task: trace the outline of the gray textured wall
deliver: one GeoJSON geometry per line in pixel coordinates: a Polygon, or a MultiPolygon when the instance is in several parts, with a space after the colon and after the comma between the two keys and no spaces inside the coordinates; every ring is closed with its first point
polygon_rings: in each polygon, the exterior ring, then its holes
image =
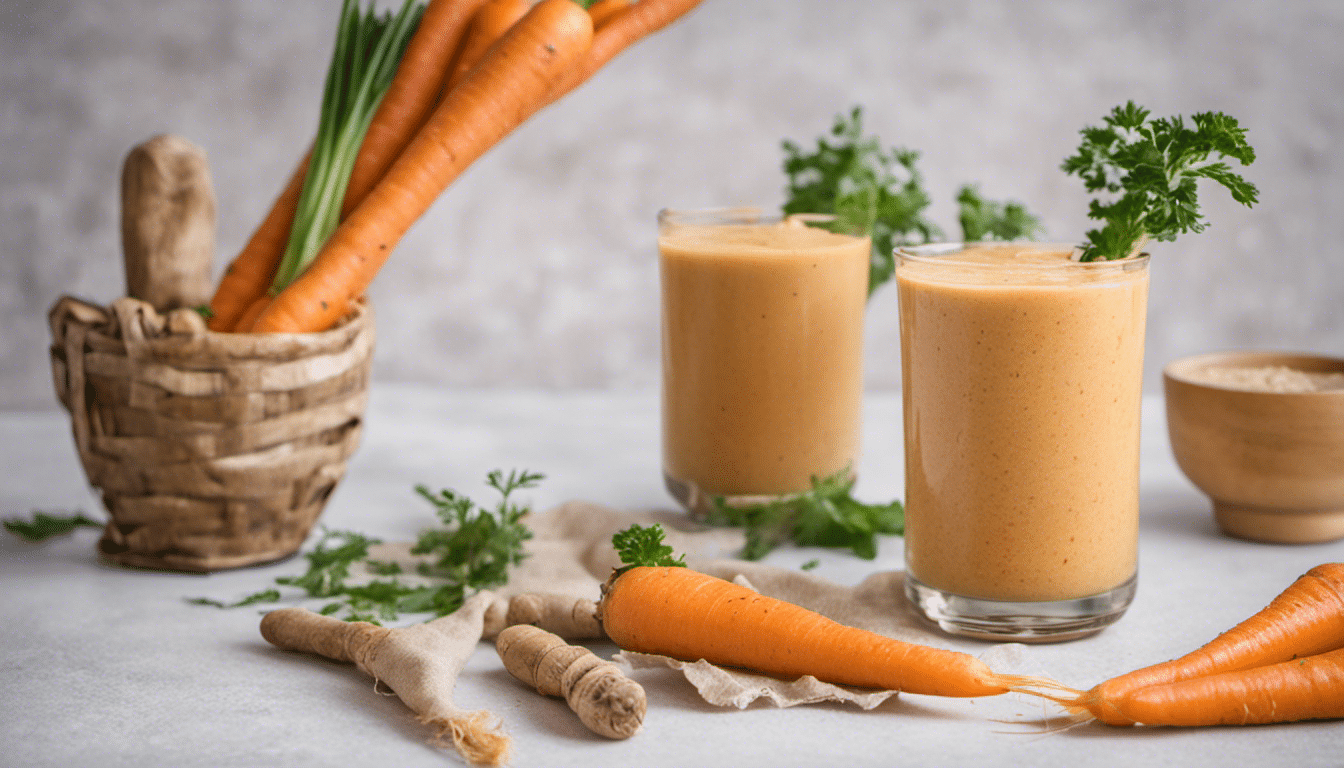
{"type": "MultiPolygon", "coordinates": [[[[973,179],[992,197],[1017,197],[1042,214],[1052,239],[1075,240],[1087,225],[1081,184],[1057,170],[1081,128],[1129,97],[1161,114],[1223,109],[1241,119],[1261,157],[1248,173],[1262,189],[1262,205],[1248,212],[1209,190],[1209,232],[1154,247],[1147,386],[1165,362],[1181,354],[1238,346],[1278,347],[1344,354],[1344,271],[1336,222],[1344,197],[1340,147],[1344,118],[1344,2],[1155,1],[1145,2],[707,0],[690,17],[625,53],[582,89],[532,120],[467,171],[405,239],[372,290],[381,321],[376,376],[465,386],[652,387],[658,380],[657,281],[653,218],[659,207],[781,202],[780,139],[810,141],[852,104],[866,105],[870,127],[887,142],[919,148],[939,222],[954,231],[953,191],[973,179]]],[[[61,292],[107,301],[122,292],[116,191],[121,158],[130,146],[160,131],[181,133],[209,151],[220,206],[218,266],[232,257],[268,205],[311,135],[338,2],[324,0],[2,0],[0,18],[0,407],[51,407],[44,312],[61,292]]],[[[869,309],[868,378],[873,389],[900,386],[895,291],[883,291],[869,309]]]]}

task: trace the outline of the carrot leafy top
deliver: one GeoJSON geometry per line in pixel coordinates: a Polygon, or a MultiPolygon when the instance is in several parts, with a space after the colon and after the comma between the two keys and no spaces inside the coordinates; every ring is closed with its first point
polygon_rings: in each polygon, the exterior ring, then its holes
{"type": "Polygon", "coordinates": [[[646,527],[635,524],[613,535],[613,544],[623,563],[630,567],[686,567],[684,555],[673,557],[673,548],[663,543],[665,532],[659,524],[646,527]]]}

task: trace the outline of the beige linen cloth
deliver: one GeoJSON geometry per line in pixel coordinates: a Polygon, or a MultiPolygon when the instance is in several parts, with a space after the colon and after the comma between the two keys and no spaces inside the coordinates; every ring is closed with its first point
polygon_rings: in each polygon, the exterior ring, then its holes
{"type": "MultiPolygon", "coordinates": [[[[621,563],[611,544],[612,534],[633,524],[661,524],[667,533],[666,541],[678,553],[685,553],[690,568],[742,584],[763,594],[804,606],[840,623],[861,628],[907,642],[938,644],[938,636],[918,623],[903,603],[903,571],[876,572],[854,587],[838,585],[811,574],[729,557],[744,544],[741,530],[721,528],[696,529],[684,515],[670,512],[624,512],[581,501],[573,501],[527,519],[534,536],[525,546],[530,556],[511,572],[509,584],[494,591],[497,598],[486,614],[486,639],[501,630],[510,596],[528,593],[557,594],[596,601],[600,596],[600,586],[621,563]]],[[[620,652],[614,658],[636,669],[663,667],[679,670],[707,702],[719,706],[743,708],[760,699],[781,707],[823,702],[848,702],[869,710],[897,693],[827,684],[808,676],[790,682],[703,662],[685,662],[654,655],[620,652]]],[[[415,561],[406,542],[375,546],[369,554],[372,559],[395,560],[407,565],[415,561]]],[[[997,646],[981,657],[995,667],[1016,665],[1021,646],[997,646]]]]}

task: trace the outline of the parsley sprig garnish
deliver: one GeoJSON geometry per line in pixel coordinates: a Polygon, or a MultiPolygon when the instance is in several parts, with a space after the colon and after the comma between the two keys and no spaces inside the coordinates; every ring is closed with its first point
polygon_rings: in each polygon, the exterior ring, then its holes
{"type": "Polygon", "coordinates": [[[962,231],[962,241],[967,243],[992,240],[1007,241],[1034,238],[1045,230],[1039,218],[1029,212],[1023,204],[1012,200],[1001,202],[985,199],[975,185],[966,184],[959,189],[956,200],[959,208],[959,221],[962,231]]]}
{"type": "Polygon", "coordinates": [[[928,242],[942,235],[940,229],[922,214],[931,201],[916,165],[919,153],[905,148],[883,149],[877,138],[863,135],[862,108],[855,106],[847,117],[843,115],[836,118],[828,137],[818,138],[815,150],[807,152],[788,139],[782,143],[785,156],[783,167],[788,179],[787,199],[782,209],[785,214],[831,214],[837,218],[831,228],[836,231],[872,233],[869,294],[894,274],[894,246],[902,244],[928,242]]]}
{"type": "MultiPolygon", "coordinates": [[[[921,154],[914,150],[900,147],[885,149],[876,137],[864,135],[861,107],[854,106],[848,115],[837,116],[829,134],[818,139],[814,150],[805,150],[788,139],[782,144],[785,155],[783,168],[788,178],[783,214],[828,214],[836,219],[825,227],[838,232],[870,234],[872,241],[868,287],[870,295],[893,276],[895,269],[894,250],[897,246],[927,243],[944,236],[942,230],[924,214],[932,201],[916,164],[921,154]]],[[[963,241],[1030,239],[1043,229],[1039,220],[1017,201],[999,203],[982,198],[974,187],[966,184],[958,192],[963,241]]]]}
{"type": "Polygon", "coordinates": [[[848,548],[858,557],[871,560],[877,556],[877,534],[902,534],[904,525],[904,506],[899,500],[884,504],[865,504],[855,499],[851,493],[855,481],[848,469],[823,478],[813,477],[809,491],[765,503],[745,506],[730,506],[720,497],[715,497],[706,519],[710,524],[743,527],[746,534],[746,543],[741,554],[745,559],[758,560],[783,543],[790,540],[796,545],[848,548]]]}
{"type": "MultiPolygon", "coordinates": [[[[398,564],[369,559],[369,548],[381,541],[352,531],[324,530],[316,545],[305,555],[309,569],[302,575],[276,578],[277,585],[301,589],[308,598],[332,598],[319,612],[328,615],[342,614],[346,620],[378,622],[396,620],[401,613],[430,613],[444,616],[458,609],[472,593],[506,584],[509,569],[524,559],[523,543],[532,536],[523,520],[530,508],[511,501],[516,490],[534,487],[545,476],[530,471],[495,471],[488,474],[487,484],[501,495],[494,510],[481,507],[464,495],[449,489],[433,492],[421,484],[414,490],[433,505],[443,527],[427,529],[420,534],[410,553],[429,557],[416,570],[432,584],[408,583],[395,577],[403,571],[398,564]],[[391,576],[363,583],[351,583],[351,569],[357,565],[378,576],[391,576]]],[[[281,600],[281,591],[270,587],[229,604],[204,597],[189,601],[197,604],[229,608],[281,600]]]]}
{"type": "Polygon", "coordinates": [[[665,532],[660,525],[643,526],[634,524],[629,527],[613,535],[613,545],[622,562],[631,567],[686,567],[684,555],[673,557],[673,548],[664,543],[665,532]]]}
{"type": "Polygon", "coordinates": [[[1149,111],[1129,102],[1104,117],[1102,127],[1084,127],[1078,153],[1065,159],[1062,169],[1082,179],[1088,191],[1118,194],[1110,203],[1092,199],[1088,217],[1105,223],[1102,228],[1087,231],[1081,261],[1122,259],[1139,253],[1149,240],[1172,241],[1179,234],[1203,231],[1206,227],[1197,200],[1197,180],[1204,177],[1227,187],[1234,200],[1249,207],[1258,201],[1258,189],[1233,171],[1226,158],[1249,166],[1256,156],[1237,120],[1220,112],[1204,112],[1193,115],[1188,126],[1181,117],[1149,119],[1149,111]]]}

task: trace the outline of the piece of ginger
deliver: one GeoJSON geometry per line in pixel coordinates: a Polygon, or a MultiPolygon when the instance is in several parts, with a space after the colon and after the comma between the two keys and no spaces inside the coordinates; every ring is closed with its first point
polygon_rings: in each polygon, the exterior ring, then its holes
{"type": "Polygon", "coordinates": [[[540,627],[568,640],[606,638],[596,614],[596,604],[593,600],[560,594],[524,593],[507,598],[497,598],[486,612],[484,622],[484,639],[494,638],[506,627],[525,624],[540,627]]]}
{"type": "Polygon", "coordinates": [[[494,715],[485,710],[472,712],[459,709],[453,702],[453,691],[460,672],[482,637],[483,616],[494,597],[486,591],[473,596],[453,614],[422,624],[398,628],[387,628],[364,622],[348,622],[296,607],[274,610],[262,617],[261,633],[267,641],[281,648],[316,654],[338,661],[354,663],[360,670],[391,689],[425,723],[435,729],[435,740],[450,742],[465,759],[476,764],[500,765],[506,761],[511,742],[494,715]]]}
{"type": "Polygon", "coordinates": [[[521,624],[508,627],[500,632],[495,644],[506,669],[517,679],[546,695],[564,698],[583,724],[595,733],[614,739],[628,738],[640,729],[646,710],[646,695],[641,685],[625,675],[616,664],[602,660],[586,648],[567,644],[561,637],[536,626],[521,624]]]}

